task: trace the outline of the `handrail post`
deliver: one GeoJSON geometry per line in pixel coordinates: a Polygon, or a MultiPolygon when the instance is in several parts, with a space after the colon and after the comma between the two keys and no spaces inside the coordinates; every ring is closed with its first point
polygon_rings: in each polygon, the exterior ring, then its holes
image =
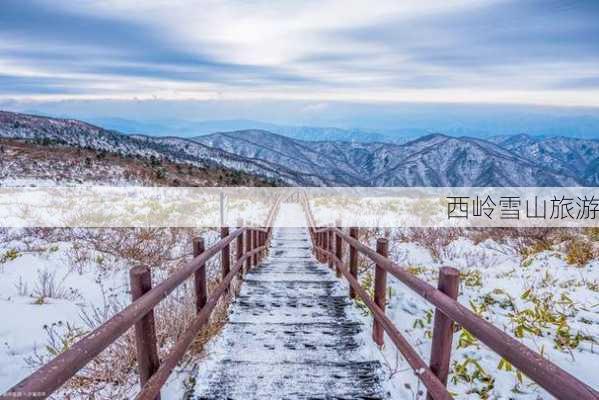
{"type": "MultiPolygon", "coordinates": [[[[159,369],[159,359],[158,355],[155,325],[154,313],[153,308],[139,321],[135,325],[135,336],[136,348],[140,385],[143,387],[150,378],[159,369]]],[[[150,268],[143,266],[139,266],[130,269],[130,277],[132,300],[134,302],[152,289],[150,268]]],[[[160,400],[160,395],[157,395],[156,400],[160,400]]]]}
{"type": "MultiPolygon", "coordinates": [[[[251,232],[251,228],[246,228],[245,233],[245,253],[249,253],[251,250],[251,236],[252,238],[251,232]]],[[[251,257],[248,257],[245,262],[245,271],[246,273],[250,271],[251,267],[251,257]]]]}
{"type": "Polygon", "coordinates": [[[316,260],[320,261],[320,253],[318,250],[320,247],[320,236],[321,238],[320,232],[316,232],[315,234],[314,232],[314,241],[312,242],[314,249],[314,255],[316,258],[316,260]]]}
{"type": "MultiPolygon", "coordinates": [[[[341,235],[335,234],[336,241],[335,245],[336,249],[335,253],[337,258],[342,262],[343,260],[343,243],[341,235]]],[[[336,269],[336,277],[339,278],[341,277],[341,270],[339,266],[337,264],[336,269]]],[[[342,230],[340,221],[337,221],[337,228],[338,230],[342,230]]]]}
{"type": "MultiPolygon", "coordinates": [[[[439,379],[445,386],[447,383],[451,354],[454,322],[437,308],[435,311],[430,363],[430,369],[439,379]]],[[[438,289],[454,300],[457,300],[459,292],[459,270],[449,267],[442,267],[439,272],[438,289]]],[[[427,395],[427,400],[433,400],[429,393],[427,395]]]]}
{"type": "Polygon", "coordinates": [[[265,258],[268,253],[269,246],[268,239],[269,241],[268,235],[268,231],[264,232],[263,233],[263,244],[265,247],[265,249],[263,253],[265,258]]]}
{"type": "MultiPolygon", "coordinates": [[[[265,236],[265,232],[261,231],[259,232],[260,240],[260,246],[264,246],[266,243],[265,236]]],[[[265,250],[262,250],[260,253],[260,261],[264,258],[265,254],[265,250]]]]}
{"type": "MultiPolygon", "coordinates": [[[[196,311],[198,314],[205,305],[207,301],[207,293],[206,270],[206,265],[204,264],[194,272],[194,280],[196,299],[196,311]]],[[[193,254],[194,258],[202,254],[205,250],[205,243],[203,238],[199,237],[193,239],[193,254]]]]}
{"type": "MultiPolygon", "coordinates": [[[[256,248],[261,247],[262,243],[262,233],[259,229],[256,234],[257,234],[257,241],[256,248]]],[[[259,251],[257,254],[257,258],[256,260],[257,264],[260,263],[260,262],[262,258],[262,251],[259,251]]]]}
{"type": "MultiPolygon", "coordinates": [[[[387,273],[384,268],[377,264],[375,268],[374,296],[374,300],[377,306],[384,312],[386,304],[387,276],[386,278],[387,273]]],[[[374,318],[373,327],[373,338],[376,344],[382,347],[384,344],[384,330],[381,324],[374,318]]],[[[377,253],[384,257],[388,257],[388,240],[384,238],[379,238],[377,241],[377,253]]]]}
{"type": "MultiPolygon", "coordinates": [[[[320,232],[319,235],[320,238],[319,243],[319,249],[321,250],[325,250],[326,248],[326,243],[325,232],[320,232]]],[[[323,263],[326,261],[324,254],[321,252],[319,252],[319,260],[322,264],[323,263]]]]}
{"type": "MultiPolygon", "coordinates": [[[[243,232],[237,236],[236,243],[236,260],[238,260],[243,256],[244,252],[244,234],[243,232]]],[[[242,277],[243,279],[243,268],[240,268],[239,274],[241,279],[242,277]]],[[[240,220],[238,224],[239,225],[239,229],[241,229],[243,224],[240,220]]]]}
{"type": "MultiPolygon", "coordinates": [[[[350,245],[349,264],[349,272],[354,278],[358,279],[358,251],[356,247],[350,245]]],[[[358,240],[359,232],[357,227],[351,227],[349,231],[349,235],[354,239],[358,240]]],[[[350,284],[349,293],[350,298],[354,299],[357,296],[354,289],[350,284]]]]}
{"type": "MultiPolygon", "coordinates": [[[[329,230],[328,233],[328,249],[327,249],[330,253],[334,253],[334,235],[332,230],[329,230]]],[[[333,269],[334,264],[333,261],[333,257],[329,257],[328,264],[330,269],[333,269]]]]}
{"type": "MultiPolygon", "coordinates": [[[[323,231],[325,232],[322,232],[323,238],[323,250],[328,251],[329,251],[329,246],[328,244],[329,240],[329,235],[327,231],[323,231]]],[[[323,257],[322,262],[327,264],[329,256],[327,254],[323,254],[323,257]]]]}
{"type": "MultiPolygon", "coordinates": [[[[258,246],[258,231],[256,230],[251,231],[253,232],[252,244],[253,244],[252,250],[256,249],[258,246]]],[[[258,254],[256,253],[254,253],[252,257],[252,262],[253,266],[256,266],[258,263],[258,254]]]]}
{"type": "MultiPolygon", "coordinates": [[[[222,248],[221,255],[221,271],[223,280],[226,278],[230,271],[230,244],[228,244],[222,248]]],[[[229,227],[224,225],[221,229],[221,238],[226,238],[229,234],[229,227]]],[[[229,287],[225,292],[226,295],[229,291],[229,287]]]]}
{"type": "MultiPolygon", "coordinates": [[[[316,235],[316,249],[319,250],[322,248],[323,244],[323,237],[322,232],[317,232],[316,235]]],[[[322,255],[320,251],[316,251],[316,257],[319,262],[322,262],[322,255]]]]}

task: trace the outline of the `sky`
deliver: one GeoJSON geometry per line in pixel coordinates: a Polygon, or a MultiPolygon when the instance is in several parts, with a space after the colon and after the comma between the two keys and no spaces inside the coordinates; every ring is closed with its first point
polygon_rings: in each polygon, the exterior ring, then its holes
{"type": "Polygon", "coordinates": [[[300,1],[242,0],[92,0],[66,1],[44,0],[2,0],[0,19],[0,109],[49,111],[64,114],[76,109],[79,114],[147,118],[164,104],[176,104],[189,119],[196,113],[208,118],[216,106],[221,118],[245,118],[255,110],[264,115],[271,105],[287,104],[286,110],[275,115],[276,122],[293,123],[306,108],[310,113],[330,112],[341,104],[369,105],[370,117],[376,119],[376,104],[386,108],[391,104],[449,104],[542,106],[597,111],[599,98],[599,1],[511,0],[429,0],[407,1],[306,0],[300,1]]]}

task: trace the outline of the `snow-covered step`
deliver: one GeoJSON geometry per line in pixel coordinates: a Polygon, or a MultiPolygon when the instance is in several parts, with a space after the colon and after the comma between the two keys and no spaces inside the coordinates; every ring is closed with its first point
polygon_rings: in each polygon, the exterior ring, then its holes
{"type": "Polygon", "coordinates": [[[323,360],[342,362],[358,362],[364,359],[363,349],[364,345],[359,334],[361,330],[361,324],[352,322],[338,323],[230,323],[229,329],[231,333],[229,340],[226,344],[227,354],[234,354],[237,361],[258,362],[274,362],[278,363],[291,362],[317,363],[323,360]],[[243,338],[243,340],[236,340],[236,338],[243,338]]]}
{"type": "Polygon", "coordinates": [[[337,287],[336,282],[332,281],[311,281],[305,280],[301,281],[295,280],[247,280],[243,282],[242,295],[254,298],[267,295],[271,298],[278,298],[291,296],[294,294],[300,294],[305,297],[312,296],[327,296],[332,294],[337,287]]]}
{"type": "Polygon", "coordinates": [[[309,323],[324,322],[344,322],[348,320],[346,316],[346,308],[350,306],[346,298],[341,296],[332,297],[326,296],[301,296],[293,295],[277,298],[267,297],[259,298],[254,298],[247,296],[240,296],[235,303],[235,308],[237,312],[231,315],[230,321],[241,322],[256,322],[260,321],[270,323],[282,322],[289,323],[300,323],[305,322],[309,323]]]}
{"type": "Polygon", "coordinates": [[[334,400],[357,399],[369,400],[386,399],[385,395],[381,393],[377,371],[380,365],[374,362],[330,363],[289,363],[251,362],[228,360],[222,360],[220,369],[211,371],[207,378],[208,390],[196,390],[195,400],[236,400],[259,399],[312,400],[334,400]]]}
{"type": "Polygon", "coordinates": [[[275,249],[283,247],[286,248],[310,248],[311,245],[308,239],[294,239],[290,240],[284,239],[275,239],[271,241],[270,247],[275,249]]]}
{"type": "Polygon", "coordinates": [[[198,376],[194,378],[193,399],[244,399],[382,399],[387,397],[381,386],[381,365],[370,356],[362,324],[352,318],[352,305],[345,290],[326,265],[318,263],[312,255],[307,232],[304,228],[275,228],[268,259],[245,275],[241,292],[231,307],[228,323],[209,348],[206,360],[199,364],[198,376]]]}

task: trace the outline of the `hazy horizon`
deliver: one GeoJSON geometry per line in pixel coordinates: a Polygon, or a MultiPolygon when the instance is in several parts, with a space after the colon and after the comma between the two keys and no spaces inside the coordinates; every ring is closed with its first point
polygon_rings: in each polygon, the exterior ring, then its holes
{"type": "Polygon", "coordinates": [[[345,131],[355,134],[348,139],[358,139],[360,134],[371,135],[370,139],[366,136],[364,141],[383,140],[404,140],[432,133],[440,133],[452,136],[468,136],[485,138],[495,136],[523,134],[534,136],[560,136],[598,139],[599,135],[599,109],[587,108],[505,105],[439,104],[392,103],[386,105],[332,102],[315,104],[308,102],[247,102],[241,106],[237,103],[161,101],[157,100],[132,103],[98,102],[80,104],[76,102],[57,102],[30,104],[0,104],[2,110],[61,118],[73,118],[125,133],[137,133],[161,136],[171,135],[187,137],[223,131],[250,129],[263,129],[285,134],[290,130],[314,128],[345,131]]]}

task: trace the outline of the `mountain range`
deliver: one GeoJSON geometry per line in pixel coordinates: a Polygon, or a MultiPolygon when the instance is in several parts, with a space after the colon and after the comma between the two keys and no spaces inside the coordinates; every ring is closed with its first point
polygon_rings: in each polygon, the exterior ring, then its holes
{"type": "Polygon", "coordinates": [[[279,181],[283,184],[309,186],[585,186],[599,186],[599,140],[564,137],[541,138],[527,135],[499,136],[488,139],[431,134],[405,143],[374,142],[359,142],[343,140],[307,141],[257,129],[222,132],[188,138],[147,136],[139,134],[129,135],[105,129],[76,120],[51,118],[0,111],[0,137],[25,139],[122,154],[128,157],[164,159],[170,162],[190,164],[197,166],[213,166],[241,171],[279,181]]]}

